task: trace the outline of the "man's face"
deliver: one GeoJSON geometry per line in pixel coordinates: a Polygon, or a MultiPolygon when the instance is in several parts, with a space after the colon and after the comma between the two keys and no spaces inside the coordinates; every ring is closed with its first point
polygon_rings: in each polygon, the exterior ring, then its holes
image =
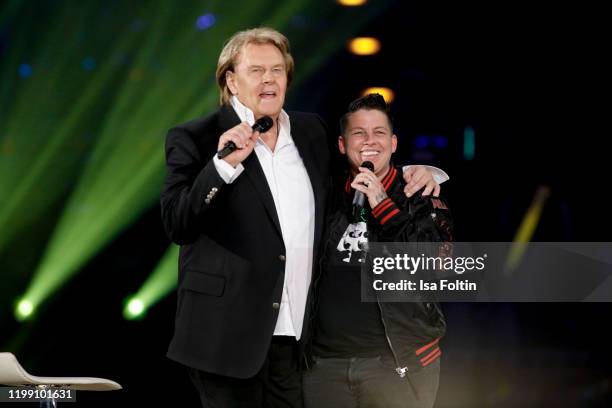
{"type": "Polygon", "coordinates": [[[266,115],[276,119],[283,108],[287,84],[287,75],[285,63],[283,56],[279,49],[270,44],[247,44],[242,50],[238,58],[238,62],[235,67],[234,72],[229,71],[226,76],[227,84],[231,92],[247,107],[252,110],[256,119],[266,115]]]}
{"type": "Polygon", "coordinates": [[[397,137],[392,132],[386,115],[382,112],[378,110],[365,110],[361,109],[351,114],[348,119],[344,135],[339,137],[338,141],[340,152],[347,156],[352,172],[356,173],[359,166],[365,161],[371,161],[374,165],[374,171],[377,176],[381,177],[385,175],[389,169],[390,159],[392,153],[396,151],[397,145],[397,137]]]}

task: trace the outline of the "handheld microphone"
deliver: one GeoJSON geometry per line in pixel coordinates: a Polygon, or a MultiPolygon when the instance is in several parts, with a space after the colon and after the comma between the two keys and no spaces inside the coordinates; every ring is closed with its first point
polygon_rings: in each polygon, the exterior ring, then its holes
{"type": "MultiPolygon", "coordinates": [[[[365,194],[360,191],[356,190],[354,196],[352,204],[353,206],[353,215],[355,216],[360,213],[361,209],[364,207],[365,199],[365,194]]],[[[374,166],[372,162],[368,161],[364,161],[360,167],[368,168],[370,171],[374,171],[374,166]]]]}
{"type": "MultiPolygon", "coordinates": [[[[267,132],[271,128],[273,124],[273,120],[268,116],[263,116],[256,121],[252,127],[252,131],[257,131],[261,134],[267,132]]],[[[225,144],[223,148],[217,152],[217,158],[222,159],[231,153],[236,150],[236,146],[234,142],[230,141],[225,144]]]]}

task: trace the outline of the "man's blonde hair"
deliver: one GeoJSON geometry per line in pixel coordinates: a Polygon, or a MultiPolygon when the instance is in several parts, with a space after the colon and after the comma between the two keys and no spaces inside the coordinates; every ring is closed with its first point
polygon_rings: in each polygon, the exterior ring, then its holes
{"type": "Polygon", "coordinates": [[[289,41],[283,34],[273,29],[265,27],[261,27],[238,32],[233,35],[226,43],[219,57],[216,72],[216,77],[220,92],[220,103],[223,104],[229,103],[232,94],[227,85],[226,80],[226,73],[235,69],[240,53],[245,46],[252,43],[257,44],[270,44],[275,46],[280,51],[284,58],[287,77],[287,86],[289,86],[292,80],[294,71],[294,62],[289,49],[289,41]]]}

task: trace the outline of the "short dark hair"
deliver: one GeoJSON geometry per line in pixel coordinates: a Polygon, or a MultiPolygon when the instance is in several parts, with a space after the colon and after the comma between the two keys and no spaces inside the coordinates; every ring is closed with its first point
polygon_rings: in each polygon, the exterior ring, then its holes
{"type": "Polygon", "coordinates": [[[389,108],[383,96],[377,93],[371,93],[373,94],[368,94],[353,101],[349,104],[347,111],[340,119],[340,134],[344,135],[350,115],[360,110],[377,110],[382,112],[386,115],[392,134],[393,132],[393,123],[389,108]]]}

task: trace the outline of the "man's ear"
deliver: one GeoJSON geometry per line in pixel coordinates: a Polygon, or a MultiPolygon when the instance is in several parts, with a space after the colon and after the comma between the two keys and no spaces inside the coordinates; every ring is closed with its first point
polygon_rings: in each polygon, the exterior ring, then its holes
{"type": "Polygon", "coordinates": [[[339,136],[338,139],[338,146],[340,153],[345,154],[346,154],[346,148],[345,150],[344,140],[343,136],[339,136]]]}
{"type": "Polygon", "coordinates": [[[233,95],[237,95],[238,93],[238,89],[236,85],[234,76],[234,72],[228,70],[225,75],[226,83],[228,88],[232,94],[233,95]]]}
{"type": "Polygon", "coordinates": [[[392,148],[391,152],[394,153],[396,151],[397,147],[397,137],[394,133],[392,136],[391,142],[392,144],[392,148]]]}

